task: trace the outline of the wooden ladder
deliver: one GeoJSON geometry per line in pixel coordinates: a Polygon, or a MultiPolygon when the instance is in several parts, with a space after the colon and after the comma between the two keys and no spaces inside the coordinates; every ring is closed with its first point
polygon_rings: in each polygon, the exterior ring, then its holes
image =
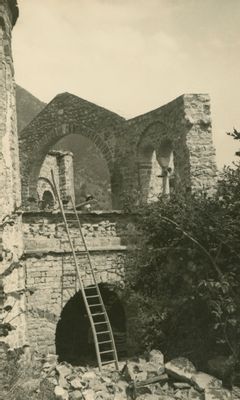
{"type": "Polygon", "coordinates": [[[88,267],[85,271],[87,278],[82,277],[80,268],[74,247],[72,238],[70,234],[69,224],[66,215],[58,186],[57,186],[53,171],[52,169],[51,172],[53,185],[60,208],[72,253],[80,288],[90,323],[93,337],[99,370],[102,371],[103,365],[114,363],[117,370],[119,370],[118,358],[113,334],[108,315],[97,283],[91,258],[82,229],[81,223],[74,203],[71,197],[71,201],[76,222],[78,227],[84,250],[82,253],[86,258],[88,267]]]}

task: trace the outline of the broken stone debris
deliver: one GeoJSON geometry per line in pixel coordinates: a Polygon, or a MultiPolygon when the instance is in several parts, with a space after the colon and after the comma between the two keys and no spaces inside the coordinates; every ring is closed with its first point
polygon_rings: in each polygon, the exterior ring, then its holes
{"type": "Polygon", "coordinates": [[[55,358],[49,359],[42,365],[41,376],[42,381],[47,381],[53,385],[56,400],[165,400],[228,400],[232,399],[236,400],[240,398],[229,391],[223,388],[220,380],[202,372],[198,372],[192,363],[185,358],[177,358],[165,364],[163,356],[160,351],[154,350],[145,357],[130,359],[125,362],[120,362],[120,371],[116,371],[114,365],[110,364],[104,367],[101,374],[97,368],[85,367],[75,367],[65,362],[58,364],[55,358]]]}

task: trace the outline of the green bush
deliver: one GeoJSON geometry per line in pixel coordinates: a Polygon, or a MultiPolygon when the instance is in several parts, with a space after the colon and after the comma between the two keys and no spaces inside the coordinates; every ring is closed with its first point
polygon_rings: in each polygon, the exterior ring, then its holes
{"type": "Polygon", "coordinates": [[[188,357],[200,367],[206,366],[206,361],[218,354],[233,356],[236,363],[239,356],[240,332],[240,212],[240,165],[234,169],[226,168],[222,173],[215,195],[208,199],[207,194],[188,195],[188,198],[176,196],[169,198],[160,198],[158,202],[139,209],[138,229],[143,234],[139,236],[137,249],[128,258],[127,294],[129,302],[136,305],[136,319],[135,340],[141,344],[142,349],[149,347],[160,348],[169,357],[184,355],[188,357]]]}

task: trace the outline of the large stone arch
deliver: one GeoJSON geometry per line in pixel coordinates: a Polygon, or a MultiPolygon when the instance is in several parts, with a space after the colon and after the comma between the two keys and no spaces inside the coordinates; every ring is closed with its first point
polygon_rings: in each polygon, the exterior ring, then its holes
{"type": "MultiPolygon", "coordinates": [[[[84,364],[84,362],[92,361],[96,361],[95,350],[91,331],[90,322],[88,318],[81,291],[77,291],[67,302],[62,309],[56,328],[56,352],[59,357],[59,361],[66,361],[75,364],[84,364]]],[[[100,283],[99,288],[109,317],[115,339],[117,350],[119,356],[126,355],[127,350],[126,321],[126,311],[125,313],[124,303],[114,285],[110,285],[109,283],[100,283]]],[[[107,351],[110,347],[106,347],[107,351]]]]}
{"type": "Polygon", "coordinates": [[[100,150],[107,164],[110,174],[112,170],[113,160],[112,153],[107,145],[103,140],[100,135],[88,129],[84,126],[66,123],[55,129],[53,129],[40,137],[40,138],[27,146],[27,142],[26,138],[22,138],[20,149],[22,184],[22,192],[23,202],[25,202],[28,197],[37,195],[36,194],[37,183],[41,167],[47,154],[55,143],[56,144],[60,139],[71,134],[75,134],[84,136],[91,140],[100,150]],[[28,147],[28,150],[24,152],[24,148],[28,147]],[[23,153],[23,157],[21,157],[21,149],[23,153]]]}
{"type": "Polygon", "coordinates": [[[56,96],[33,120],[20,134],[20,139],[19,143],[22,184],[22,193],[23,203],[26,203],[26,199],[30,196],[35,196],[37,180],[40,168],[47,153],[59,140],[71,134],[81,135],[91,140],[100,151],[105,160],[111,175],[115,158],[116,139],[123,123],[124,119],[118,115],[112,112],[69,93],[64,93],[56,96]]]}

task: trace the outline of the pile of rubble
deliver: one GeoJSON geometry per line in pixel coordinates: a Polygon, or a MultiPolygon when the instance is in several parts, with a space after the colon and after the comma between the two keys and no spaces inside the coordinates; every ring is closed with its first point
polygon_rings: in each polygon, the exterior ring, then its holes
{"type": "Polygon", "coordinates": [[[104,367],[101,374],[97,368],[93,368],[80,366],[76,367],[66,363],[57,364],[55,356],[49,356],[42,367],[40,390],[42,385],[47,385],[51,387],[51,391],[58,400],[143,400],[221,400],[240,399],[239,393],[235,394],[223,388],[221,381],[205,373],[197,372],[193,364],[188,360],[184,358],[177,358],[165,364],[162,352],[153,349],[146,357],[142,357],[131,359],[126,362],[120,362],[120,371],[116,371],[113,365],[110,364],[104,367]]]}

